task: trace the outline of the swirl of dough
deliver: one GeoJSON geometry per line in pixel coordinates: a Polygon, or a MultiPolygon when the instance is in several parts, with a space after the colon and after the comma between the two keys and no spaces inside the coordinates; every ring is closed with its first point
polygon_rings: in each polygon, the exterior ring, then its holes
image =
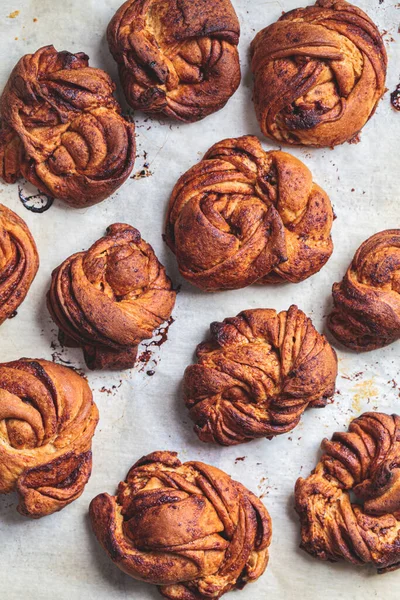
{"type": "Polygon", "coordinates": [[[108,228],[105,236],[93,244],[88,251],[75,254],[64,261],[53,273],[47,304],[53,319],[65,336],[64,341],[69,345],[78,345],[83,348],[86,362],[90,369],[127,369],[133,367],[137,353],[138,344],[145,339],[151,338],[155,329],[170,318],[175,302],[176,294],[164,268],[158,260],[151,246],[144,241],[136,229],[127,224],[113,224],[108,228]]]}
{"type": "Polygon", "coordinates": [[[355,565],[373,564],[381,574],[400,567],[400,417],[376,412],[363,413],[351,422],[347,432],[335,433],[329,442],[326,438],[322,443],[323,456],[311,475],[305,479],[299,478],[295,490],[295,505],[301,521],[301,548],[318,559],[332,561],[345,560],[355,565]],[[350,497],[351,490],[359,502],[352,503],[350,497]]]}
{"type": "Polygon", "coordinates": [[[342,281],[334,284],[333,289],[334,308],[329,317],[329,329],[336,338],[346,346],[358,351],[366,351],[380,348],[400,339],[400,229],[379,232],[365,241],[357,251],[342,281]]]}
{"type": "Polygon", "coordinates": [[[87,55],[81,53],[57,52],[53,46],[48,46],[21,58],[12,72],[0,99],[1,126],[0,131],[0,177],[8,183],[14,183],[21,175],[49,196],[61,199],[75,207],[89,206],[100,202],[117,190],[128,177],[134,165],[135,155],[134,125],[121,117],[119,105],[113,96],[115,86],[108,75],[102,70],[89,67],[87,55]]]}
{"type": "Polygon", "coordinates": [[[195,431],[201,440],[207,442],[216,442],[222,445],[232,445],[263,437],[272,437],[292,430],[299,422],[303,413],[308,407],[325,405],[334,392],[337,373],[337,360],[335,352],[324,337],[316,331],[310,319],[294,305],[287,311],[279,313],[269,309],[246,310],[235,317],[211,324],[212,340],[197,346],[198,364],[192,365],[186,369],[184,379],[184,398],[191,418],[195,423],[195,431]]]}
{"type": "Polygon", "coordinates": [[[118,64],[121,81],[128,102],[133,108],[152,113],[160,113],[187,122],[197,121],[222,108],[237,89],[240,82],[240,68],[237,47],[240,31],[238,20],[230,0],[214,0],[210,2],[199,0],[128,0],[119,9],[109,24],[107,35],[110,50],[118,64]]]}
{"type": "Polygon", "coordinates": [[[305,165],[292,155],[278,151],[265,152],[257,138],[251,135],[233,139],[228,139],[215,144],[206,154],[202,161],[187,171],[178,181],[171,195],[166,222],[166,241],[176,256],[181,274],[193,284],[207,291],[241,288],[256,283],[300,282],[318,272],[331,256],[333,248],[331,237],[333,214],[331,203],[326,193],[313,182],[311,173],[305,165]]]}
{"type": "Polygon", "coordinates": [[[376,26],[363,11],[343,0],[317,0],[315,5],[290,11],[282,16],[278,21],[258,33],[252,43],[252,69],[254,77],[254,101],[257,117],[264,135],[284,143],[331,147],[352,139],[363,127],[373,114],[385,90],[387,58],[383,40],[376,26]]]}
{"type": "Polygon", "coordinates": [[[25,222],[15,213],[0,203],[0,324],[12,316],[24,300],[35,277],[39,266],[39,258],[35,242],[25,222]]]}

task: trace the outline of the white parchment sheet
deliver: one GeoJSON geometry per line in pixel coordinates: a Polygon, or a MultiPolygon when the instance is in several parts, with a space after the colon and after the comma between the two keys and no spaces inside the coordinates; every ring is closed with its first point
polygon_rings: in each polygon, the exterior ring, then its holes
{"type": "MultiPolygon", "coordinates": [[[[93,441],[93,474],[82,496],[63,511],[35,522],[17,514],[15,495],[0,496],[0,597],[5,600],[118,600],[128,598],[147,600],[159,598],[156,587],[136,582],[118,570],[103,552],[90,529],[88,513],[89,500],[102,491],[113,493],[133,463],[144,454],[160,449],[178,450],[181,460],[201,459],[226,471],[262,497],[272,517],[273,531],[269,565],[263,577],[240,592],[227,596],[243,600],[289,599],[398,599],[400,592],[400,571],[378,576],[373,569],[320,562],[299,550],[299,523],[293,508],[293,488],[298,475],[307,475],[316,463],[321,439],[347,427],[350,420],[365,410],[400,411],[400,342],[374,352],[359,355],[339,349],[339,372],[335,402],[324,409],[308,409],[295,431],[269,441],[265,439],[227,449],[201,443],[195,436],[180,394],[183,369],[193,361],[195,346],[207,336],[209,324],[248,308],[263,307],[284,310],[294,302],[310,316],[320,331],[331,304],[331,285],[340,279],[361,242],[376,231],[400,226],[400,114],[391,108],[388,92],[362,133],[360,143],[329,149],[287,149],[308,164],[316,181],[329,193],[337,216],[333,226],[334,254],[321,272],[301,284],[257,287],[214,294],[202,293],[180,278],[174,258],[160,236],[169,195],[178,177],[198,160],[212,144],[224,138],[248,134],[260,135],[251,98],[252,77],[249,68],[249,45],[256,32],[286,12],[302,4],[302,0],[233,0],[242,28],[240,47],[243,83],[223,110],[194,125],[172,124],[136,115],[138,155],[133,174],[146,170],[147,177],[129,179],[115,195],[93,208],[75,210],[56,200],[48,211],[38,215],[26,210],[18,198],[18,186],[0,184],[0,200],[26,220],[38,244],[41,266],[26,300],[18,310],[18,316],[0,326],[0,362],[25,356],[70,361],[74,366],[85,369],[81,350],[61,349],[57,341],[57,331],[46,310],[45,297],[52,269],[74,252],[86,249],[114,222],[128,222],[136,227],[153,247],[176,285],[181,284],[167,342],[153,350],[153,360],[124,373],[86,372],[100,411],[100,422],[93,441]]],[[[117,71],[105,40],[105,29],[121,0],[0,0],[0,91],[19,57],[51,42],[59,50],[88,53],[91,66],[104,68],[117,81],[117,71]]],[[[393,91],[400,80],[400,4],[395,0],[357,0],[357,4],[369,13],[383,33],[389,55],[388,90],[393,91]]],[[[263,139],[265,149],[277,146],[263,139]]]]}

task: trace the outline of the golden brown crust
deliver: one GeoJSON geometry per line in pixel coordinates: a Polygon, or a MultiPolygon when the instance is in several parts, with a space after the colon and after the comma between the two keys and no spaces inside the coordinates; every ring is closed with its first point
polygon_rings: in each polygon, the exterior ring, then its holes
{"type": "Polygon", "coordinates": [[[258,498],[243,486],[215,467],[199,462],[180,463],[175,452],[158,451],[144,457],[130,469],[125,482],[119,484],[117,495],[100,494],[90,502],[90,515],[93,529],[101,545],[119,568],[134,578],[158,585],[163,596],[171,600],[217,600],[225,593],[257,579],[266,569],[271,535],[271,522],[267,510],[258,498]]]}
{"type": "Polygon", "coordinates": [[[24,300],[35,277],[39,266],[39,258],[35,242],[25,222],[15,213],[0,203],[0,325],[12,315],[24,300]]]}
{"type": "Polygon", "coordinates": [[[0,133],[0,177],[8,183],[14,183],[21,175],[48,195],[61,199],[76,207],[90,206],[105,199],[118,189],[131,173],[135,158],[135,146],[134,125],[121,117],[119,105],[113,96],[115,85],[103,70],[88,67],[88,57],[82,53],[57,52],[53,46],[46,46],[34,53],[23,56],[13,70],[0,99],[1,124],[0,133]]]}
{"type": "Polygon", "coordinates": [[[298,479],[295,491],[296,508],[301,521],[302,548],[313,556],[323,560],[337,561],[343,559],[355,565],[373,564],[382,573],[400,567],[400,419],[397,415],[369,412],[352,421],[347,433],[335,433],[330,441],[325,439],[321,446],[324,453],[318,465],[307,479],[298,479]],[[358,504],[351,504],[350,491],[358,498],[358,504]]]}
{"type": "Polygon", "coordinates": [[[346,346],[358,351],[366,351],[380,348],[400,339],[400,230],[393,229],[380,232],[367,239],[357,251],[342,281],[334,284],[333,289],[334,308],[329,317],[329,329],[338,340],[346,346]]]}
{"type": "Polygon", "coordinates": [[[311,172],[301,161],[286,153],[278,151],[265,152],[255,136],[244,136],[239,138],[224,140],[214,145],[206,154],[203,160],[188,171],[179,179],[172,193],[166,219],[166,241],[176,255],[181,274],[193,284],[207,291],[241,288],[254,283],[299,282],[318,272],[330,257],[333,247],[330,233],[333,219],[331,203],[326,193],[313,182],[311,172]]]}
{"type": "Polygon", "coordinates": [[[158,260],[151,246],[144,241],[137,230],[129,225],[117,223],[108,227],[106,235],[92,245],[88,251],[72,255],[53,271],[51,286],[47,298],[48,309],[59,328],[66,336],[66,343],[74,342],[83,348],[87,365],[92,369],[127,369],[134,366],[138,344],[145,339],[151,338],[155,329],[170,317],[175,302],[176,294],[164,268],[158,260]]]}
{"type": "Polygon", "coordinates": [[[92,399],[92,393],[85,379],[70,369],[48,361],[23,358],[13,362],[0,364],[0,493],[18,492],[20,499],[18,510],[21,514],[35,518],[48,515],[60,510],[80,496],[90,476],[92,463],[91,442],[98,420],[98,410],[92,399]]]}
{"type": "Polygon", "coordinates": [[[237,47],[240,31],[238,20],[230,0],[214,0],[210,2],[199,0],[128,0],[119,9],[108,26],[107,36],[110,50],[118,64],[121,81],[128,102],[133,108],[152,113],[159,113],[188,122],[199,120],[223,107],[236,90],[240,82],[240,68],[237,47]]]}
{"type": "Polygon", "coordinates": [[[252,69],[254,76],[254,101],[257,117],[264,135],[285,143],[318,146],[335,146],[353,138],[362,128],[375,111],[377,105],[385,90],[387,59],[384,43],[376,26],[362,10],[342,0],[318,0],[315,5],[291,11],[285,14],[275,23],[259,32],[252,43],[252,69]]]}
{"type": "Polygon", "coordinates": [[[231,445],[262,437],[270,437],[290,431],[297,425],[304,411],[310,406],[324,406],[335,391],[335,383],[337,372],[337,360],[335,352],[324,337],[315,330],[310,319],[294,305],[288,311],[279,313],[269,309],[258,309],[244,311],[235,317],[211,325],[212,340],[197,346],[198,364],[192,365],[186,369],[184,379],[184,398],[192,420],[196,423],[194,430],[202,441],[231,445]]]}

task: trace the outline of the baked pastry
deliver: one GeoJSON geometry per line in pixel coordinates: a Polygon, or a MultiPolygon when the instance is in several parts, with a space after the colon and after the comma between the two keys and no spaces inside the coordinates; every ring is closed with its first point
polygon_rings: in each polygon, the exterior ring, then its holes
{"type": "Polygon", "coordinates": [[[12,316],[24,300],[35,277],[39,266],[39,258],[35,242],[25,222],[15,213],[0,203],[0,324],[12,316]]]}
{"type": "Polygon", "coordinates": [[[100,544],[118,567],[133,578],[158,585],[162,595],[170,600],[217,600],[225,593],[255,580],[262,575],[267,565],[271,533],[271,522],[267,510],[256,496],[221,470],[200,462],[180,462],[175,452],[155,452],[140,459],[130,470],[125,481],[119,484],[117,496],[102,493],[91,501],[90,516],[93,529],[100,544]]]}
{"type": "Polygon", "coordinates": [[[329,317],[328,326],[333,335],[344,345],[357,351],[364,351],[376,349],[387,345],[400,338],[400,230],[393,229],[380,232],[367,239],[357,251],[342,281],[334,284],[333,289],[334,308],[329,317]]]}
{"type": "Polygon", "coordinates": [[[211,341],[200,344],[196,352],[198,363],[187,367],[184,377],[184,398],[191,418],[195,423],[194,430],[203,442],[214,442],[228,446],[263,437],[269,438],[292,430],[299,422],[304,411],[309,407],[324,407],[334,393],[337,370],[337,355],[324,336],[316,331],[310,319],[293,304],[289,310],[279,313],[271,309],[257,309],[243,311],[233,318],[226,319],[221,323],[215,322],[211,324],[211,341]]]}
{"type": "Polygon", "coordinates": [[[400,496],[399,491],[400,474],[399,470],[400,450],[400,418],[396,415],[368,412],[353,420],[347,432],[335,433],[331,441],[323,440],[322,444],[323,456],[310,476],[306,479],[298,478],[295,491],[295,505],[301,521],[301,547],[311,555],[322,560],[337,561],[342,559],[356,565],[373,564],[380,574],[400,567],[400,496]],[[350,493],[358,500],[357,504],[351,502],[350,493]]]}
{"type": "Polygon", "coordinates": [[[254,79],[254,101],[257,117],[264,135],[283,143],[333,147],[355,137],[373,114],[380,99],[384,93],[387,64],[387,57],[382,37],[372,20],[360,9],[342,0],[317,0],[316,5],[293,10],[285,14],[276,22],[258,33],[251,44],[252,68],[254,79]]]}
{"type": "Polygon", "coordinates": [[[6,183],[13,183],[22,176],[46,194],[60,199],[75,207],[86,207],[100,202],[117,190],[128,177],[134,165],[135,155],[134,125],[120,116],[120,106],[113,96],[115,85],[103,70],[89,67],[88,58],[84,53],[57,52],[53,46],[46,46],[31,54],[23,56],[13,70],[0,99],[0,176],[6,183]]]}
{"type": "Polygon", "coordinates": [[[163,266],[159,262],[151,246],[144,241],[138,231],[129,225],[117,223],[107,228],[106,236],[94,243],[88,251],[74,254],[53,271],[51,285],[47,298],[47,305],[53,319],[63,334],[62,341],[65,345],[82,346],[87,366],[91,369],[128,369],[134,366],[139,342],[152,337],[154,330],[170,317],[175,302],[176,294],[163,266]]]}
{"type": "Polygon", "coordinates": [[[98,420],[98,410],[92,399],[92,394],[86,380],[71,369],[48,361],[22,358],[16,361],[0,364],[0,494],[17,491],[20,498],[18,510],[21,514],[35,518],[46,516],[62,509],[80,496],[90,476],[92,462],[91,443],[98,420]]]}
{"type": "Polygon", "coordinates": [[[187,122],[197,121],[222,108],[237,89],[240,82],[240,66],[237,48],[240,32],[239,22],[230,0],[213,0],[209,2],[202,0],[128,0],[118,10],[108,26],[107,35],[110,51],[118,64],[121,81],[127,101],[133,108],[152,113],[159,113],[187,122]]]}
{"type": "Polygon", "coordinates": [[[257,137],[246,136],[219,142],[206,153],[205,158],[181,177],[173,190],[168,209],[166,225],[166,241],[176,255],[181,275],[201,289],[208,291],[242,288],[251,284],[279,283],[287,281],[297,283],[318,272],[330,257],[333,247],[330,233],[333,219],[331,203],[326,193],[313,182],[309,169],[295,157],[280,151],[264,152],[257,137]]]}

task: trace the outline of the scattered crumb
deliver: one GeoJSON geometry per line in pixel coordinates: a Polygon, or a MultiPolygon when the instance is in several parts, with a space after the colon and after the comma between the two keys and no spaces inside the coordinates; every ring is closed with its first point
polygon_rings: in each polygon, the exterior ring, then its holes
{"type": "Polygon", "coordinates": [[[33,22],[35,23],[39,20],[37,18],[33,18],[33,22]]]}
{"type": "Polygon", "coordinates": [[[8,15],[8,18],[13,19],[17,17],[20,13],[20,11],[18,10],[16,10],[12,12],[8,15]]]}
{"type": "Polygon", "coordinates": [[[112,385],[111,389],[104,386],[98,390],[100,391],[98,392],[105,393],[108,395],[115,395],[115,391],[120,388],[123,382],[121,379],[118,385],[112,385]]]}
{"type": "Polygon", "coordinates": [[[136,180],[145,178],[149,177],[153,175],[153,173],[149,168],[149,162],[148,164],[147,162],[143,164],[143,168],[135,173],[135,174],[130,178],[136,180]]]}
{"type": "Polygon", "coordinates": [[[390,95],[390,100],[393,107],[395,109],[400,112],[400,84],[398,84],[396,88],[390,95]]]}
{"type": "Polygon", "coordinates": [[[235,464],[237,464],[237,463],[245,460],[246,458],[246,456],[241,456],[243,457],[237,457],[235,460],[235,464]]]}

